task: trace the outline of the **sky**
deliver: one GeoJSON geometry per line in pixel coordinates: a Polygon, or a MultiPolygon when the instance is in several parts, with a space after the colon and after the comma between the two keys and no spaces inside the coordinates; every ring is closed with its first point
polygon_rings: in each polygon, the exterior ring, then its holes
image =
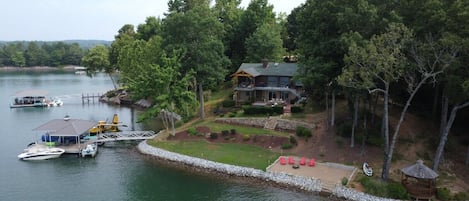
{"type": "MultiPolygon", "coordinates": [[[[127,23],[136,26],[143,23],[148,16],[163,17],[165,12],[167,12],[167,4],[168,0],[0,0],[0,41],[47,41],[70,40],[105,40],[112,41],[120,28],[127,23]]],[[[284,12],[288,14],[294,9],[307,0],[269,0],[269,3],[273,5],[275,13],[284,12]]],[[[246,8],[249,4],[250,0],[242,0],[241,7],[246,8]]]]}

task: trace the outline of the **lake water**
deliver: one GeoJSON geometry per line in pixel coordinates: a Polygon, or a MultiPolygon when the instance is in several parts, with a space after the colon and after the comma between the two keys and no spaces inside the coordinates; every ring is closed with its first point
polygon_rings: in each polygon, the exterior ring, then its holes
{"type": "Polygon", "coordinates": [[[96,158],[80,158],[74,155],[65,155],[57,159],[42,161],[24,161],[18,160],[17,155],[31,142],[36,140],[40,134],[34,133],[33,129],[52,119],[62,119],[66,114],[74,118],[92,120],[110,120],[113,114],[119,114],[120,121],[132,128],[138,130],[148,129],[149,125],[143,125],[135,123],[139,111],[125,107],[113,106],[101,103],[82,103],[81,93],[103,93],[113,88],[109,78],[104,73],[92,78],[81,75],[76,75],[72,72],[52,73],[38,73],[34,72],[20,73],[0,72],[0,137],[0,201],[12,201],[47,200],[51,201],[76,200],[110,200],[114,201],[141,200],[326,200],[317,196],[270,186],[259,185],[239,179],[233,180],[172,167],[139,153],[135,147],[136,143],[109,143],[100,148],[96,158]],[[49,97],[59,97],[64,103],[63,107],[43,108],[9,108],[10,96],[18,91],[28,89],[41,89],[49,91],[49,97]]]}

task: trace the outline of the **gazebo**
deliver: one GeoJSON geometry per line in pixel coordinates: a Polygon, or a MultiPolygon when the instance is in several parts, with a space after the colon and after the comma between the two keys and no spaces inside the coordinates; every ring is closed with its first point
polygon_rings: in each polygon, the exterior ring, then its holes
{"type": "Polygon", "coordinates": [[[411,197],[418,199],[428,199],[432,198],[435,194],[436,188],[436,179],[439,175],[434,171],[428,167],[424,165],[422,160],[418,160],[415,164],[401,169],[401,182],[405,187],[411,197]]]}

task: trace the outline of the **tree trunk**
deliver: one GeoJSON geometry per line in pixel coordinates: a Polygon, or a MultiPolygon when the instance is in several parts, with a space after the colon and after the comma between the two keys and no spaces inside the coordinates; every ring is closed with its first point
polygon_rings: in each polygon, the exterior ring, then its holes
{"type": "MultiPolygon", "coordinates": [[[[362,158],[365,154],[365,144],[367,136],[368,136],[367,131],[367,114],[366,109],[364,109],[363,118],[363,124],[364,132],[365,132],[363,136],[362,141],[360,156],[362,156],[362,158]]],[[[369,100],[370,102],[371,104],[371,100],[369,100]]]]}
{"type": "Polygon", "coordinates": [[[353,149],[355,142],[355,130],[357,126],[358,116],[359,97],[357,93],[355,96],[354,103],[354,109],[353,122],[351,138],[351,142],[350,147],[352,147],[353,149]]]}
{"type": "Polygon", "coordinates": [[[469,106],[469,101],[468,101],[464,103],[453,107],[450,116],[446,125],[443,133],[440,137],[440,141],[438,147],[436,151],[434,160],[433,167],[432,167],[434,171],[437,171],[444,148],[451,128],[456,116],[458,110],[463,108],[469,106]]]}
{"type": "Polygon", "coordinates": [[[112,82],[114,89],[117,90],[117,85],[112,75],[112,73],[108,73],[108,75],[110,78],[112,82]]]}
{"type": "Polygon", "coordinates": [[[171,102],[171,109],[170,113],[171,117],[170,121],[171,123],[172,135],[175,136],[176,132],[175,127],[175,123],[174,121],[175,117],[174,108],[174,104],[175,103],[171,102]]]}
{"type": "Polygon", "coordinates": [[[335,123],[335,90],[333,90],[331,96],[332,96],[331,99],[332,97],[331,114],[331,126],[334,127],[335,123]]]}
{"type": "Polygon", "coordinates": [[[467,147],[467,149],[468,147],[467,152],[465,163],[466,166],[469,165],[469,143],[467,147]]]}
{"type": "Polygon", "coordinates": [[[412,91],[409,98],[408,98],[404,107],[402,111],[401,112],[399,120],[394,130],[394,132],[392,138],[391,144],[387,153],[387,156],[385,156],[385,161],[383,167],[382,179],[386,181],[387,181],[389,175],[389,171],[395,145],[397,141],[397,137],[399,133],[401,125],[404,120],[407,111],[415,95],[423,84],[424,84],[429,77],[430,76],[425,76],[412,91]]]}
{"type": "Polygon", "coordinates": [[[388,177],[388,174],[390,163],[388,165],[389,151],[389,119],[388,114],[389,94],[389,84],[385,83],[385,90],[383,96],[384,100],[383,105],[383,109],[382,120],[383,118],[382,125],[382,130],[385,142],[384,153],[383,168],[381,178],[386,181],[388,177]]]}
{"type": "Polygon", "coordinates": [[[329,111],[329,105],[328,101],[329,103],[328,98],[329,94],[327,91],[325,94],[326,113],[326,123],[325,121],[326,130],[330,129],[329,128],[329,120],[330,116],[329,111]]]}
{"type": "MultiPolygon", "coordinates": [[[[371,115],[372,113],[370,124],[373,125],[374,125],[377,114],[376,115],[376,110],[378,103],[379,98],[379,94],[376,94],[375,97],[374,102],[370,104],[374,105],[372,106],[371,115]]],[[[384,132],[381,133],[384,135],[384,132]]]]}
{"type": "Polygon", "coordinates": [[[443,134],[446,126],[447,125],[448,117],[448,109],[449,105],[448,104],[449,100],[447,96],[443,95],[442,98],[441,114],[440,121],[440,131],[439,133],[440,139],[443,134]]]}
{"type": "Polygon", "coordinates": [[[440,94],[439,95],[440,91],[440,86],[437,82],[435,88],[433,104],[432,109],[432,118],[434,121],[435,122],[437,121],[438,105],[438,101],[440,94]]]}
{"type": "Polygon", "coordinates": [[[200,107],[200,118],[203,119],[205,118],[204,103],[203,87],[202,83],[200,81],[198,84],[199,91],[200,107]]]}

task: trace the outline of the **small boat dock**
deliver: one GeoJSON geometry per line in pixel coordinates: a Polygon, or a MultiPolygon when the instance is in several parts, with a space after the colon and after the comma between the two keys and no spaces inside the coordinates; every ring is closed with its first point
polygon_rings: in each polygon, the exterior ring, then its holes
{"type": "Polygon", "coordinates": [[[84,120],[64,118],[65,119],[54,119],[32,130],[47,134],[42,135],[42,139],[45,143],[58,148],[64,149],[66,154],[80,154],[83,149],[89,144],[116,141],[143,140],[154,138],[158,134],[153,131],[130,131],[108,132],[98,133],[94,135],[90,135],[90,129],[98,125],[98,122],[84,120]]]}

